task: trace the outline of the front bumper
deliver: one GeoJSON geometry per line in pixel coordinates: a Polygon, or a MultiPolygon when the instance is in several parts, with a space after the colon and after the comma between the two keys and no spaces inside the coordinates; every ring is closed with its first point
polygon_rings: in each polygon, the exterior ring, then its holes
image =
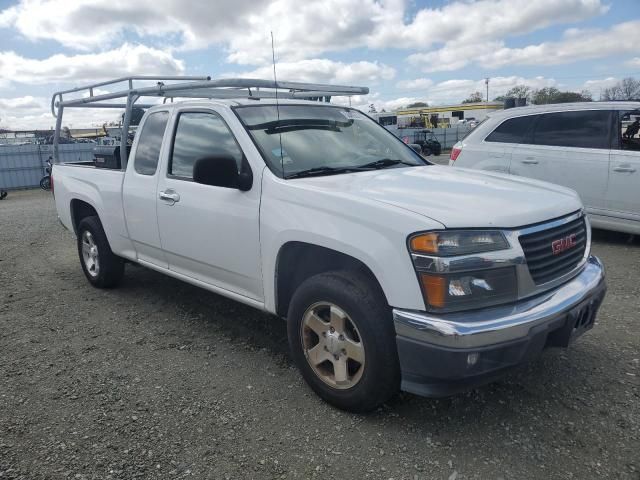
{"type": "Polygon", "coordinates": [[[546,346],[567,346],[581,334],[592,327],[599,307],[606,293],[604,268],[598,257],[590,256],[581,272],[571,280],[561,286],[537,296],[514,304],[472,311],[439,315],[395,309],[393,315],[397,338],[397,344],[402,374],[402,389],[416,394],[435,397],[449,395],[492,380],[510,368],[536,358],[546,346]]]}

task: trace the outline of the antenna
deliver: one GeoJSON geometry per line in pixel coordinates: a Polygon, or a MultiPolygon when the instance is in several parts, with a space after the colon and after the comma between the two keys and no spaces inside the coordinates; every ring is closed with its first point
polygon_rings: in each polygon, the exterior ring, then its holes
{"type": "MultiPolygon", "coordinates": [[[[275,88],[275,95],[277,115],[278,126],[280,121],[279,108],[278,87],[276,69],[274,39],[273,31],[271,31],[272,60],[273,64],[273,72],[275,88]]],[[[281,167],[283,178],[285,174],[284,169],[284,157],[282,145],[282,134],[278,133],[279,137],[279,141],[281,162],[281,167]]]]}

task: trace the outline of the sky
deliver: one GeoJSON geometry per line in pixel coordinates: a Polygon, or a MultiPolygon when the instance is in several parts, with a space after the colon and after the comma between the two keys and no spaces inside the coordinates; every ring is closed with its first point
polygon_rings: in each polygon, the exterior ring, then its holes
{"type": "MultiPolygon", "coordinates": [[[[209,75],[213,78],[232,77],[273,78],[270,31],[274,36],[278,79],[368,86],[371,94],[351,99],[354,106],[391,110],[419,100],[434,104],[458,103],[474,91],[485,92],[484,79],[488,76],[491,99],[519,83],[535,88],[550,86],[568,90],[590,90],[596,100],[603,89],[630,75],[640,78],[640,0],[199,0],[0,0],[0,126],[16,129],[51,128],[55,123],[49,109],[51,94],[57,90],[127,75],[209,75]]],[[[73,128],[97,125],[117,117],[115,112],[80,109],[64,119],[73,128]]]]}

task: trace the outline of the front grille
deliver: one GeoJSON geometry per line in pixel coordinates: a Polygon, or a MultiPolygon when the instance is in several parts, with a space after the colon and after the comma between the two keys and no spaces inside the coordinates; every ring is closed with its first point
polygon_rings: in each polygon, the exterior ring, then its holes
{"type": "Polygon", "coordinates": [[[551,228],[520,236],[519,240],[524,252],[530,273],[535,283],[539,285],[549,282],[566,274],[578,266],[583,258],[587,243],[587,233],[584,218],[580,217],[567,223],[551,228]],[[575,245],[554,254],[553,242],[561,242],[570,237],[575,239],[575,245]]]}

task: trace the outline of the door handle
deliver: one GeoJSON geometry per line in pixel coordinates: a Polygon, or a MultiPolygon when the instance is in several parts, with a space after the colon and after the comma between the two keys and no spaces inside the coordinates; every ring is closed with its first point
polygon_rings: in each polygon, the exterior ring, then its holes
{"type": "Polygon", "coordinates": [[[540,163],[533,157],[525,157],[522,161],[523,164],[530,164],[532,165],[540,163]]]}
{"type": "Polygon", "coordinates": [[[179,201],[180,199],[180,195],[172,190],[167,190],[159,193],[159,198],[166,201],[173,202],[174,203],[179,201]]]}
{"type": "Polygon", "coordinates": [[[627,165],[622,165],[624,166],[621,166],[613,168],[613,171],[616,172],[625,172],[632,173],[636,171],[636,169],[632,167],[627,165]]]}

